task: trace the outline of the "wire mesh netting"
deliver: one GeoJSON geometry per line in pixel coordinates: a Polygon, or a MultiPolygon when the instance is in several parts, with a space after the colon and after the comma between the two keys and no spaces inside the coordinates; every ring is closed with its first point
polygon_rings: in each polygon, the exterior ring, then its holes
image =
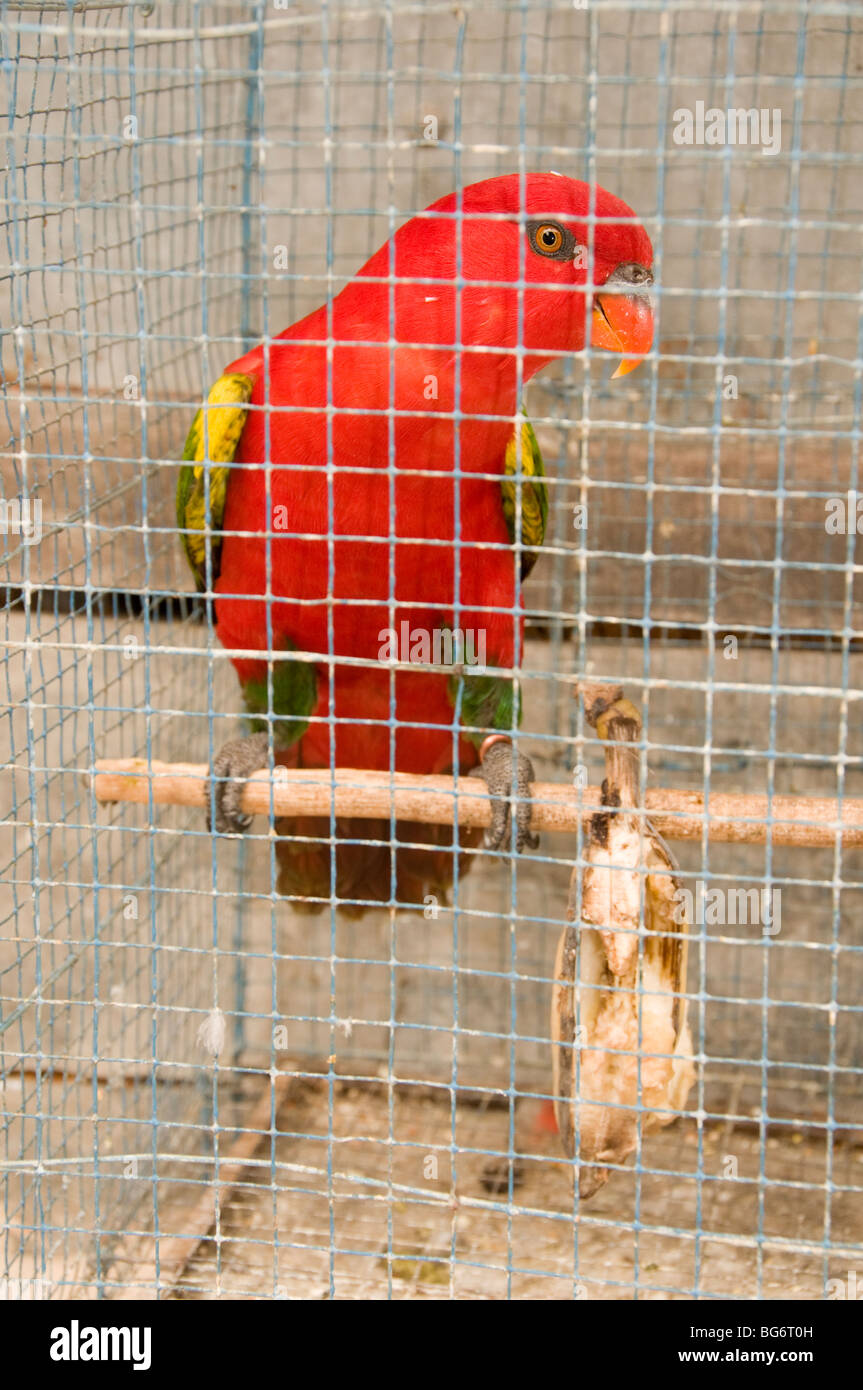
{"type": "MultiPolygon", "coordinates": [[[[802,847],[771,839],[775,798],[798,797],[804,824],[831,798],[830,824],[863,794],[856,491],[861,418],[861,178],[863,28],[857,4],[747,0],[489,4],[207,3],[32,5],[0,2],[5,162],[1,334],[4,798],[0,960],[1,1285],[9,1297],[824,1297],[862,1263],[861,839],[827,834],[802,847]],[[226,365],[336,296],[379,245],[436,199],[486,178],[553,169],[624,197],[653,241],[656,335],[638,372],[614,381],[605,352],[559,352],[524,394],[545,462],[549,508],[543,550],[524,587],[520,746],[543,782],[599,787],[604,753],[575,695],[582,680],[620,684],[643,718],[642,784],[697,795],[703,830],[674,849],[695,907],[685,985],[696,1078],[676,1123],[644,1141],[590,1202],[582,1201],[546,1103],[553,1098],[549,1004],[572,870],[587,867],[584,833],[547,832],[531,855],[481,854],[450,892],[412,906],[395,892],[395,811],[381,843],[393,891],[361,916],[362,892],[339,891],[331,820],[307,837],[331,857],[330,889],[311,904],[277,891],[272,815],[235,840],[209,834],[200,807],[98,802],[89,774],[100,759],[206,763],[244,728],[240,686],[216,631],[212,592],[197,593],[183,554],[175,506],[178,465],[192,418],[226,365]],[[749,793],[758,834],[710,840],[710,798],[749,793]],[[771,921],[730,918],[703,907],[752,888],[770,897],[771,921]],[[761,113],[746,142],[708,131],[711,111],[761,113]]],[[[389,601],[398,533],[390,516],[379,565],[389,601]]],[[[330,498],[346,461],[330,448],[318,462],[330,498]]],[[[266,550],[312,530],[301,515],[266,550]]],[[[393,700],[376,718],[395,747],[393,700]]],[[[263,709],[273,727],[273,662],[263,709]]],[[[319,668],[332,681],[332,644],[319,668]]]]}

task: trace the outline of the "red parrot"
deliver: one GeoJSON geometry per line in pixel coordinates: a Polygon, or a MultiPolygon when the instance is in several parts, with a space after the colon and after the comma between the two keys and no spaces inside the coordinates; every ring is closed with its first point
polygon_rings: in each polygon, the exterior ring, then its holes
{"type": "MultiPolygon", "coordinates": [[[[633,368],[653,342],[651,243],[629,207],[611,194],[555,173],[492,177],[439,200],[399,229],[333,300],[226,367],[189,433],[178,492],[178,522],[198,586],[213,596],[217,634],[232,656],[256,733],[225,745],[214,760],[210,799],[217,833],[240,832],[249,822],[238,810],[243,780],[271,761],[297,767],[348,767],[418,773],[472,770],[486,782],[493,800],[493,822],[484,844],[493,849],[531,846],[529,791],[534,769],[512,746],[520,715],[517,681],[523,623],[519,588],[542,544],[547,508],[540,448],[520,408],[521,387],[558,355],[590,345],[622,354],[618,375],[633,368]],[[449,670],[430,669],[433,634],[458,657],[449,670]],[[470,641],[485,657],[477,667],[462,658],[470,641]]],[[[390,822],[338,821],[335,895],[356,907],[392,899],[390,822]]],[[[278,820],[279,889],[315,907],[332,898],[329,820],[278,820]]],[[[398,902],[421,902],[428,893],[443,893],[452,876],[453,834],[449,828],[398,823],[394,889],[398,902]]]]}

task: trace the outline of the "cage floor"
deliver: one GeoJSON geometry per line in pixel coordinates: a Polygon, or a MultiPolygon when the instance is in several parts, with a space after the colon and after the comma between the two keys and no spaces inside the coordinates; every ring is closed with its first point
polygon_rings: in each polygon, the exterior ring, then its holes
{"type": "MultiPolygon", "coordinates": [[[[521,1101],[516,1111],[512,1194],[508,1193],[509,1109],[460,1104],[451,1110],[449,1099],[373,1085],[335,1085],[332,1134],[327,1134],[328,1082],[295,1083],[279,1111],[275,1142],[264,1136],[224,1189],[219,1210],[213,1207],[212,1166],[200,1168],[200,1182],[160,1185],[161,1244],[185,1232],[182,1258],[170,1278],[166,1247],[160,1276],[161,1296],[182,1299],[251,1298],[438,1299],[823,1298],[828,1278],[844,1279],[863,1262],[863,1148],[847,1145],[829,1151],[823,1137],[810,1130],[761,1135],[756,1127],[705,1126],[700,1149],[695,1121],[680,1121],[645,1143],[640,1171],[617,1172],[574,1220],[569,1167],[560,1159],[557,1136],[541,1129],[535,1102],[521,1101]],[[216,1219],[198,1238],[187,1239],[200,1219],[202,1193],[216,1219]]],[[[142,1237],[114,1266],[126,1296],[153,1296],[154,1240],[142,1237]]]]}

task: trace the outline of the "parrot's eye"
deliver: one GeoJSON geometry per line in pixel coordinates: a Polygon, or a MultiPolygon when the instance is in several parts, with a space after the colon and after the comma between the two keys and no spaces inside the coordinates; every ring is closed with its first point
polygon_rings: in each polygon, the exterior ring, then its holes
{"type": "Polygon", "coordinates": [[[535,241],[537,250],[552,255],[560,249],[563,243],[563,232],[556,224],[547,223],[539,227],[535,234],[535,241]]]}
{"type": "Polygon", "coordinates": [[[557,223],[551,222],[534,222],[527,224],[528,236],[532,249],[544,256],[557,259],[567,259],[571,257],[574,240],[571,234],[557,223]]]}

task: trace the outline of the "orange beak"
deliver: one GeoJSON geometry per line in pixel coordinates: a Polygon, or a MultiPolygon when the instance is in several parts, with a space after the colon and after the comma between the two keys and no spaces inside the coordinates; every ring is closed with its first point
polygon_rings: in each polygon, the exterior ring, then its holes
{"type": "Polygon", "coordinates": [[[591,346],[620,353],[623,357],[613,375],[613,379],[624,376],[635,369],[653,344],[654,318],[650,299],[643,294],[606,291],[595,295],[592,314],[591,346]]]}

